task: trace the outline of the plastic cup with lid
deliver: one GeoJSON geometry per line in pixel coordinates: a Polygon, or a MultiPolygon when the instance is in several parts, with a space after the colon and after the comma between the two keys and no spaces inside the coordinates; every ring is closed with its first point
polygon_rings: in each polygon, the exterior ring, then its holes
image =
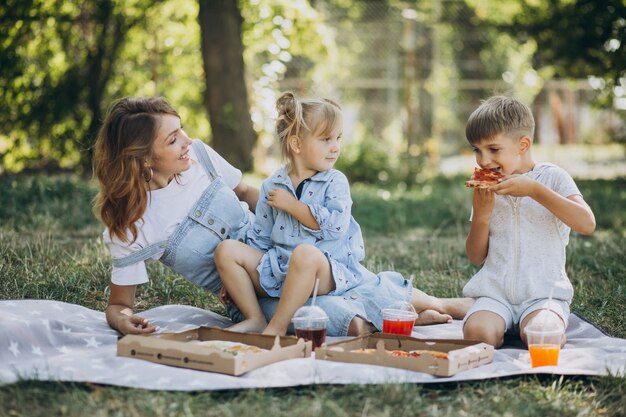
{"type": "Polygon", "coordinates": [[[324,310],[316,306],[303,306],[297,310],[292,319],[293,326],[297,337],[308,341],[312,341],[313,349],[320,346],[325,342],[326,336],[326,325],[329,319],[324,310]]]}
{"type": "Polygon", "coordinates": [[[414,323],[418,316],[413,306],[409,302],[403,301],[396,301],[382,310],[383,322],[383,333],[406,335],[411,335],[414,323]]]}

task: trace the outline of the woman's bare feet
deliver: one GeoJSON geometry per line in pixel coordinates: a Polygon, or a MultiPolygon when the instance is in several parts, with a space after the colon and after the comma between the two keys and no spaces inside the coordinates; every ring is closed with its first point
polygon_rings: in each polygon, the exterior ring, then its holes
{"type": "Polygon", "coordinates": [[[434,310],[427,309],[422,311],[418,313],[418,317],[415,321],[415,325],[424,325],[439,324],[450,323],[454,320],[450,315],[446,314],[442,314],[434,310]]]}
{"type": "Polygon", "coordinates": [[[246,319],[225,329],[230,331],[244,333],[261,333],[267,326],[267,321],[263,318],[254,319],[256,318],[249,318],[251,319],[246,319]]]}

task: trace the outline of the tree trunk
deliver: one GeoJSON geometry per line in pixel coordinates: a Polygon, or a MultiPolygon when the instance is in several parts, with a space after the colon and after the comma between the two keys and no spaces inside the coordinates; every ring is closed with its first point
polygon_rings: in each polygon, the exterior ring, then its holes
{"type": "Polygon", "coordinates": [[[201,44],[204,67],[206,87],[204,98],[212,129],[212,145],[216,151],[236,167],[244,171],[250,171],[253,167],[252,151],[256,140],[256,134],[253,128],[249,110],[247,92],[244,73],[243,48],[241,37],[242,18],[236,0],[199,0],[199,19],[201,31],[201,44]]]}

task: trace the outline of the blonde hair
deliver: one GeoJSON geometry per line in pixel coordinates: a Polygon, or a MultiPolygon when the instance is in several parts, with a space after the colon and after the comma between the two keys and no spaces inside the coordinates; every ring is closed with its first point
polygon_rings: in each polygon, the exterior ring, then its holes
{"type": "Polygon", "coordinates": [[[180,117],[164,98],[156,97],[125,97],[112,103],[108,110],[103,124],[99,131],[95,146],[93,166],[94,176],[99,184],[99,191],[93,202],[93,212],[109,230],[110,237],[114,236],[125,242],[129,241],[127,231],[131,231],[132,243],[137,239],[138,231],[135,222],[142,218],[147,206],[149,191],[148,182],[144,178],[152,173],[146,174],[144,163],[151,156],[153,144],[156,138],[161,122],[161,116],[167,114],[180,117]]]}
{"type": "Polygon", "coordinates": [[[493,96],[484,101],[469,117],[466,127],[466,137],[470,144],[474,144],[486,139],[491,139],[498,135],[503,134],[511,137],[516,136],[520,137],[526,135],[533,139],[535,123],[532,113],[529,107],[517,100],[513,98],[505,96],[493,96]]]}
{"type": "Polygon", "coordinates": [[[291,154],[288,139],[292,136],[296,136],[304,139],[312,135],[329,136],[334,132],[341,127],[342,121],[341,107],[337,103],[332,100],[324,98],[297,98],[293,92],[283,92],[277,100],[276,104],[276,108],[278,112],[278,117],[276,125],[276,131],[281,144],[282,156],[291,161],[291,154]]]}

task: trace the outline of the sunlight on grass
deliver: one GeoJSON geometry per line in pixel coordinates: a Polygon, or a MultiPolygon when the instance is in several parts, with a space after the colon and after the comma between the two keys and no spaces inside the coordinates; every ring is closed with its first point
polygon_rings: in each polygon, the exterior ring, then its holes
{"type": "MultiPolygon", "coordinates": [[[[626,416],[626,377],[574,378],[543,376],[500,379],[452,384],[326,385],[279,389],[192,393],[148,391],[87,384],[23,381],[0,389],[0,415],[31,416],[137,415],[258,417],[259,409],[267,416],[473,416],[626,416]]],[[[102,227],[89,213],[89,203],[95,189],[78,179],[25,177],[8,181],[0,176],[0,216],[0,299],[54,299],[102,311],[106,307],[110,277],[110,259],[101,237],[102,227]]],[[[459,296],[464,285],[476,270],[467,260],[464,247],[467,230],[470,198],[462,185],[462,177],[434,179],[412,191],[390,190],[388,200],[383,200],[377,187],[358,185],[354,189],[355,216],[365,230],[366,266],[374,271],[395,270],[407,277],[413,275],[415,286],[429,293],[443,297],[459,296]]],[[[615,337],[626,338],[626,325],[622,317],[626,307],[625,225],[626,179],[610,181],[579,181],[579,186],[598,216],[598,231],[589,237],[573,234],[568,249],[568,273],[575,288],[572,310],[581,314],[615,337]]],[[[161,264],[153,263],[149,265],[150,283],[137,287],[137,308],[143,310],[166,304],[187,304],[225,314],[216,298],[191,284],[161,264]]]]}

